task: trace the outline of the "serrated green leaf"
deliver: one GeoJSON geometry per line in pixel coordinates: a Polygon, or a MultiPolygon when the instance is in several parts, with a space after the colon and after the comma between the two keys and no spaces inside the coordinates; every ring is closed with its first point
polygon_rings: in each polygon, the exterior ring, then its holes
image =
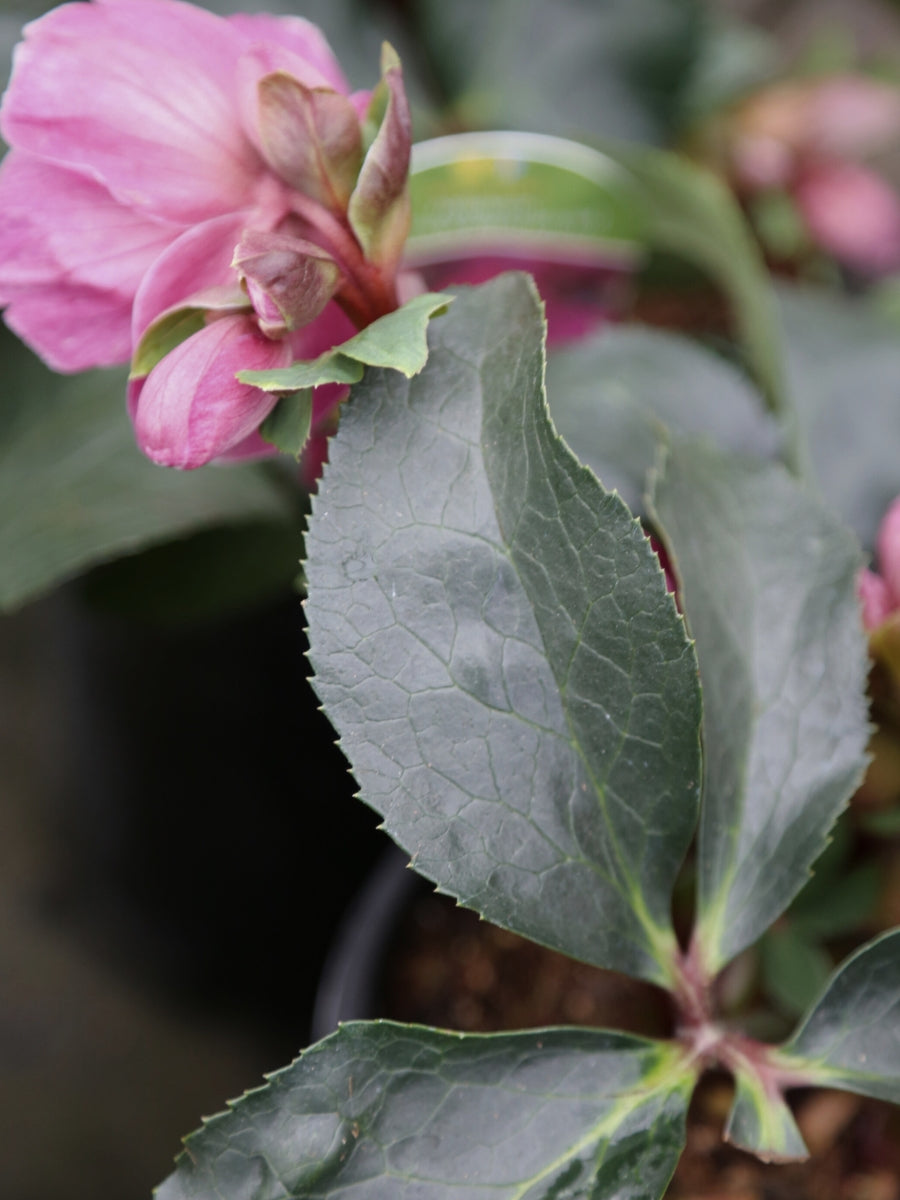
{"type": "Polygon", "coordinates": [[[347,1194],[365,1200],[657,1200],[663,1194],[683,1146],[685,1114],[694,1077],[673,1048],[618,1034],[581,1030],[544,1030],[536,1033],[467,1036],[384,1022],[347,1024],[215,1118],[188,1139],[177,1170],[156,1192],[157,1200],[318,1200],[347,1194]]]}
{"type": "Polygon", "coordinates": [[[313,405],[313,393],[311,387],[288,394],[281,399],[259,428],[260,436],[278,449],[299,459],[310,435],[312,425],[313,405]]]}
{"type": "Polygon", "coordinates": [[[429,365],[409,384],[393,372],[369,372],[344,412],[309,528],[307,616],[318,692],[340,736],[366,802],[384,815],[386,829],[414,856],[415,868],[485,917],[576,957],[665,983],[676,951],[670,916],[671,890],[694,828],[699,771],[699,701],[695,659],[654,554],[629,510],[572,457],[549,423],[543,396],[543,321],[531,280],[514,274],[460,294],[447,317],[432,327],[429,365]]]}
{"type": "Polygon", "coordinates": [[[788,387],[797,408],[808,452],[808,468],[825,498],[868,546],[872,546],[884,511],[900,491],[900,461],[895,449],[900,442],[900,343],[896,327],[863,297],[843,297],[830,290],[780,286],[778,298],[785,343],[788,387]]]}
{"type": "Polygon", "coordinates": [[[657,461],[660,442],[667,430],[709,435],[722,447],[771,458],[777,446],[773,421],[761,411],[759,397],[734,366],[689,340],[666,332],[634,326],[607,329],[595,337],[550,354],[547,366],[547,388],[551,414],[558,429],[581,460],[594,470],[607,490],[617,489],[633,512],[641,510],[648,474],[657,461]]]}
{"type": "Polygon", "coordinates": [[[736,1076],[736,1093],[725,1131],[726,1140],[768,1162],[785,1162],[803,1160],[808,1157],[808,1150],[789,1108],[778,1091],[765,1090],[760,1079],[753,1073],[739,1071],[736,1076]]]}
{"type": "Polygon", "coordinates": [[[826,952],[809,941],[799,929],[791,925],[770,930],[760,942],[763,980],[766,990],[784,1012],[794,1017],[801,1015],[821,990],[831,973],[833,962],[826,952]]]}
{"type": "Polygon", "coordinates": [[[445,293],[425,293],[408,302],[401,308],[378,319],[350,339],[313,360],[297,362],[286,368],[257,371],[240,371],[237,376],[240,381],[268,391],[291,391],[316,387],[328,383],[356,383],[362,378],[364,365],[391,368],[410,378],[422,370],[427,359],[427,328],[431,319],[446,310],[454,297],[445,293]]]}
{"type": "Polygon", "coordinates": [[[840,967],[793,1037],[783,1046],[784,1052],[809,1064],[808,1074],[811,1082],[900,1103],[900,931],[894,930],[877,938],[858,951],[840,967]]]}
{"type": "Polygon", "coordinates": [[[212,525],[264,520],[296,522],[296,512],[284,485],[266,466],[250,465],[183,473],[164,471],[139,454],[125,409],[125,377],[123,372],[95,372],[67,380],[51,376],[36,361],[11,347],[7,355],[5,402],[0,427],[0,609],[10,610],[88,567],[136,549],[212,525]]]}
{"type": "Polygon", "coordinates": [[[835,820],[862,777],[868,733],[865,688],[868,665],[855,588],[860,555],[854,538],[817,500],[804,491],[778,465],[758,463],[723,454],[704,444],[675,444],[655,488],[653,508],[682,584],[684,611],[697,645],[704,699],[705,778],[698,853],[698,937],[707,966],[716,970],[763,934],[802,888],[835,820]]]}

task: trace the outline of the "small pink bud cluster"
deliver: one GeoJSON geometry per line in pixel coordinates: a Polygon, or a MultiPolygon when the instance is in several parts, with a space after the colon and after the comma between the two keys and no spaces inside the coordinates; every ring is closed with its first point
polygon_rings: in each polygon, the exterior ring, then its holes
{"type": "MultiPolygon", "coordinates": [[[[285,366],[297,358],[313,357],[397,306],[397,271],[410,220],[407,180],[412,132],[399,61],[387,46],[375,93],[349,95],[345,79],[320,30],[302,18],[238,14],[226,19],[177,0],[95,0],[63,5],[27,27],[0,113],[0,130],[12,148],[0,168],[0,299],[9,325],[56,369],[70,371],[132,360],[129,405],[139,444],[152,459],[166,465],[192,468],[220,457],[245,457],[266,449],[256,431],[278,397],[237,381],[237,371],[285,366]]],[[[315,418],[323,418],[336,393],[320,389],[315,418]]]]}

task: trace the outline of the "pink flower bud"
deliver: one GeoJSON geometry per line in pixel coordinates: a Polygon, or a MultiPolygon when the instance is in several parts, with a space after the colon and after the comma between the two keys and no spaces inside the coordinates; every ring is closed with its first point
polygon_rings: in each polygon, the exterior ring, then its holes
{"type": "Polygon", "coordinates": [[[814,239],[836,258],[864,272],[888,271],[900,265],[900,198],[888,184],[873,172],[851,163],[829,163],[810,167],[803,174],[794,191],[795,199],[814,239]]]}
{"type": "Polygon", "coordinates": [[[390,275],[395,273],[410,226],[411,216],[407,182],[410,161],[412,129],[409,107],[404,88],[400,63],[392,48],[385,44],[382,54],[382,79],[372,98],[370,117],[376,118],[380,108],[384,108],[376,135],[365,157],[356,186],[350,200],[348,212],[351,225],[368,258],[390,275]]]}
{"type": "Polygon", "coordinates": [[[340,283],[341,269],[327,253],[311,243],[282,234],[251,232],[245,233],[235,252],[233,265],[239,272],[259,321],[260,328],[266,336],[276,338],[310,323],[322,312],[340,283]]]}
{"type": "Polygon", "coordinates": [[[289,186],[338,213],[345,213],[362,161],[362,139],[358,117],[351,101],[336,91],[323,88],[309,88],[287,74],[280,72],[263,77],[258,86],[258,121],[260,146],[268,164],[289,186]]]}

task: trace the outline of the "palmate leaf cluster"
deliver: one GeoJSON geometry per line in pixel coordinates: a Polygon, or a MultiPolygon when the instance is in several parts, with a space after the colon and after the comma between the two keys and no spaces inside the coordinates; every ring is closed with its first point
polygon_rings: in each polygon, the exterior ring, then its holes
{"type": "MultiPolygon", "coordinates": [[[[767,452],[780,427],[748,404],[753,390],[708,352],[662,335],[622,331],[559,356],[548,374],[560,391],[545,402],[541,304],[528,277],[508,274],[478,289],[462,289],[430,326],[428,365],[411,379],[391,369],[368,370],[345,410],[307,530],[307,614],[317,690],[350,760],[359,789],[419,871],[444,891],[499,924],[582,960],[648,979],[680,994],[685,961],[670,923],[673,886],[695,834],[698,884],[693,959],[708,980],[763,934],[801,890],[865,764],[867,661],[854,590],[861,555],[854,537],[818,496],[767,452]],[[644,450],[619,467],[667,548],[685,612],[680,612],[644,530],[623,501],[573,456],[550,417],[564,427],[587,394],[564,380],[609,379],[639,352],[643,375],[665,374],[659,410],[598,398],[597,467],[614,460],[618,433],[642,427],[644,450]],[[696,432],[705,387],[737,406],[760,448],[751,456],[696,432]],[[665,392],[694,392],[679,421],[665,392]],[[697,358],[697,373],[670,371],[680,356],[697,358]]],[[[491,1197],[661,1197],[682,1150],[688,1102],[702,1064],[687,1041],[658,1042],[613,1032],[558,1029],[485,1036],[453,1034],[380,1022],[347,1024],[195,1133],[159,1197],[491,1197]]],[[[886,934],[840,968],[777,1056],[799,1079],[900,1101],[898,934],[886,934]]],[[[739,1066],[730,1137],[770,1159],[806,1153],[789,1111],[749,1064],[739,1066]]]]}

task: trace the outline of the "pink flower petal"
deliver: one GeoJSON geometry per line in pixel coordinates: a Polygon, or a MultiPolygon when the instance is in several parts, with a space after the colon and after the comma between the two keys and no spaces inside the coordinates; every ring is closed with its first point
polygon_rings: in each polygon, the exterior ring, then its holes
{"type": "Polygon", "coordinates": [[[253,188],[263,168],[256,153],[241,131],[234,94],[234,70],[243,48],[242,36],[223,19],[179,0],[105,0],[101,3],[64,4],[26,27],[25,41],[16,48],[13,75],[0,115],[0,130],[11,144],[82,171],[91,171],[127,206],[182,222],[201,220],[252,203],[253,188]]]}
{"type": "Polygon", "coordinates": [[[72,370],[127,361],[129,354],[130,306],[144,273],[180,231],[179,226],[152,221],[119,205],[102,185],[89,178],[14,150],[0,164],[0,304],[9,304],[8,323],[57,370],[72,370]]]}
{"type": "Polygon", "coordinates": [[[891,612],[891,604],[887,586],[882,578],[870,570],[864,568],[859,573],[857,580],[857,592],[862,608],[862,617],[864,628],[870,632],[881,626],[891,612]]]}
{"type": "Polygon", "coordinates": [[[886,585],[891,609],[900,609],[900,496],[889,507],[880,525],[877,541],[878,562],[880,574],[886,585]]]}
{"type": "Polygon", "coordinates": [[[263,70],[261,76],[275,70],[284,69],[309,87],[326,86],[346,94],[348,85],[340,66],[323,33],[317,26],[302,17],[238,13],[227,18],[229,24],[240,34],[246,49],[260,47],[273,57],[268,60],[274,64],[263,70]],[[278,51],[286,52],[285,56],[279,57],[278,51]]]}
{"type": "Polygon", "coordinates": [[[191,228],[174,241],[146,273],[134,301],[132,329],[135,346],[152,321],[165,312],[182,305],[198,292],[238,284],[238,277],[231,265],[235,250],[248,223],[249,213],[239,212],[215,218],[191,228]]]}
{"type": "Polygon", "coordinates": [[[158,363],[147,379],[136,403],[135,430],[140,449],[160,465],[195,469],[226,453],[252,434],[276,403],[277,396],[238,382],[235,376],[239,370],[284,367],[292,361],[289,343],[269,340],[259,332],[253,319],[243,315],[222,317],[188,339],[158,363]]]}
{"type": "Polygon", "coordinates": [[[839,260],[861,271],[875,273],[890,270],[900,265],[900,198],[880,176],[859,166],[846,163],[832,163],[809,168],[795,187],[794,196],[813,237],[823,248],[839,260]]]}
{"type": "Polygon", "coordinates": [[[60,372],[76,372],[98,366],[111,366],[129,361],[131,347],[129,329],[130,303],[112,292],[62,282],[45,294],[29,289],[25,294],[11,299],[4,316],[7,325],[53,369],[60,372]]]}

